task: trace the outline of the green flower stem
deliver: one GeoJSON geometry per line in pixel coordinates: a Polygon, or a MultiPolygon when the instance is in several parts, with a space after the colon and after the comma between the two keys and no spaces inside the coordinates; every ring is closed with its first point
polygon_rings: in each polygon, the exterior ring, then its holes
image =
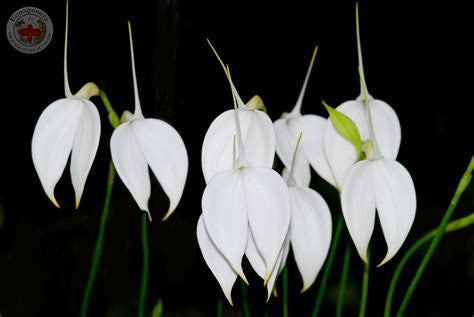
{"type": "Polygon", "coordinates": [[[243,316],[246,317],[251,317],[251,315],[248,300],[248,291],[247,286],[241,279],[241,286],[240,284],[242,296],[242,300],[243,316]]]}
{"type": "Polygon", "coordinates": [[[348,277],[350,260],[351,256],[351,246],[350,241],[348,241],[345,248],[343,261],[343,265],[341,273],[341,277],[340,281],[338,294],[336,306],[336,317],[341,317],[342,315],[343,308],[344,304],[345,294],[348,277]]]}
{"type": "Polygon", "coordinates": [[[223,302],[222,298],[219,298],[217,304],[217,317],[223,317],[223,302]]]}
{"type": "Polygon", "coordinates": [[[336,227],[329,252],[324,269],[320,285],[318,291],[315,303],[311,317],[317,317],[321,307],[327,286],[328,281],[334,259],[336,253],[344,223],[343,215],[340,212],[337,222],[336,227]]]}
{"type": "Polygon", "coordinates": [[[283,317],[287,317],[289,316],[288,305],[288,264],[284,266],[283,273],[283,317]]]}
{"type": "Polygon", "coordinates": [[[455,209],[462,194],[468,186],[471,180],[474,167],[474,157],[471,157],[471,160],[459,183],[457,188],[445,213],[433,239],[426,253],[407,290],[397,313],[397,316],[403,316],[412,295],[426,267],[437,248],[444,233],[450,219],[455,209]]]}
{"type": "Polygon", "coordinates": [[[367,300],[368,295],[369,275],[370,252],[370,250],[369,249],[367,252],[367,257],[368,263],[364,263],[364,270],[363,277],[362,292],[360,305],[359,312],[359,317],[364,317],[366,312],[367,300]]]}
{"type": "MultiPolygon", "coordinates": [[[[80,317],[86,317],[90,300],[90,297],[100,263],[102,253],[104,248],[105,234],[105,230],[109,212],[111,198],[115,177],[115,170],[112,160],[109,164],[109,169],[106,193],[103,210],[101,216],[101,220],[98,234],[91,262],[91,266],[88,277],[86,286],[84,293],[80,311],[80,317]]],[[[108,113],[109,120],[113,128],[115,128],[121,123],[105,92],[99,89],[99,95],[108,113]]]]}
{"type": "Polygon", "coordinates": [[[80,317],[86,317],[91,294],[95,279],[100,263],[101,256],[104,248],[105,234],[105,230],[109,212],[110,208],[110,204],[111,198],[115,177],[115,170],[114,166],[112,162],[110,162],[109,167],[107,186],[104,205],[101,217],[100,225],[95,246],[88,278],[82,301],[80,313],[80,317]]]}
{"type": "MultiPolygon", "coordinates": [[[[387,295],[385,304],[384,317],[390,317],[391,311],[391,307],[395,290],[399,279],[404,268],[411,257],[423,246],[428,242],[434,238],[438,229],[434,229],[423,236],[416,242],[415,242],[405,254],[397,266],[392,278],[387,295]]],[[[447,225],[445,233],[447,233],[459,230],[471,225],[474,225],[474,213],[472,213],[465,217],[455,220],[451,222],[447,225]]]]}
{"type": "Polygon", "coordinates": [[[147,228],[148,224],[148,218],[147,214],[143,211],[142,217],[141,238],[143,257],[143,263],[142,276],[139,296],[138,315],[139,317],[143,317],[145,315],[146,301],[146,296],[148,283],[149,267],[149,257],[148,236],[148,232],[147,228]]]}
{"type": "Polygon", "coordinates": [[[111,104],[105,92],[101,90],[99,90],[99,96],[101,99],[108,113],[108,118],[113,128],[116,128],[119,124],[120,126],[120,120],[117,114],[111,104]]]}

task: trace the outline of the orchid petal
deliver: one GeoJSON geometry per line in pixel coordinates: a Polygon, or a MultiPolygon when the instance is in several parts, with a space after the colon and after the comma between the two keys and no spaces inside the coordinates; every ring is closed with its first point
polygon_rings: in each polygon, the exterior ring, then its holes
{"type": "Polygon", "coordinates": [[[375,208],[376,204],[374,184],[370,162],[365,160],[357,163],[351,168],[344,182],[341,193],[341,205],[346,225],[358,252],[362,259],[367,263],[367,250],[370,239],[373,232],[375,220],[375,208]]]}
{"type": "MultiPolygon", "coordinates": [[[[324,135],[324,142],[326,157],[333,173],[337,188],[341,189],[343,185],[346,175],[351,167],[355,162],[357,158],[357,154],[356,151],[351,143],[340,135],[334,127],[331,120],[327,120],[324,135]]],[[[364,107],[361,103],[353,101],[347,101],[335,109],[351,118],[356,125],[363,141],[367,132],[364,107]]]]}
{"type": "Polygon", "coordinates": [[[242,168],[242,175],[245,205],[247,210],[248,220],[257,248],[260,252],[266,264],[266,271],[264,281],[265,285],[272,271],[276,266],[277,259],[288,230],[291,214],[291,203],[287,185],[278,173],[268,168],[242,168]]]}
{"type": "Polygon", "coordinates": [[[379,148],[382,155],[387,158],[394,160],[397,158],[401,140],[401,126],[397,115],[391,106],[389,106],[385,101],[374,99],[369,102],[374,130],[379,148]]]}
{"type": "Polygon", "coordinates": [[[76,132],[72,149],[70,168],[71,177],[73,188],[74,186],[76,201],[76,208],[78,208],[85,184],[93,162],[96,155],[99,143],[101,130],[100,116],[94,104],[87,100],[81,100],[83,104],[81,117],[76,132]]]}
{"type": "Polygon", "coordinates": [[[36,125],[33,135],[31,148],[33,162],[44,190],[55,206],[59,207],[54,195],[54,189],[64,170],[71,152],[81,117],[84,106],[84,102],[79,99],[60,99],[49,105],[41,114],[36,125]]]}
{"type": "Polygon", "coordinates": [[[248,227],[247,215],[245,202],[246,196],[243,173],[242,169],[237,169],[222,172],[213,177],[206,187],[202,199],[202,206],[203,218],[210,237],[216,246],[227,259],[234,270],[245,280],[246,279],[241,266],[242,258],[247,247],[248,227]]]}
{"type": "Polygon", "coordinates": [[[231,305],[233,305],[231,294],[232,288],[237,278],[237,274],[223,255],[217,248],[211,239],[204,224],[202,214],[198,220],[197,229],[197,235],[198,243],[205,261],[207,265],[216,278],[223,291],[225,296],[231,305]]]}
{"type": "Polygon", "coordinates": [[[315,115],[303,115],[300,120],[300,125],[303,132],[303,136],[301,146],[305,156],[313,168],[318,174],[321,177],[330,184],[336,188],[336,183],[324,150],[324,133],[327,122],[325,118],[315,115]]]}
{"type": "Polygon", "coordinates": [[[405,240],[412,225],[415,217],[416,209],[416,196],[415,189],[412,178],[406,169],[399,163],[393,160],[383,158],[379,160],[371,162],[372,174],[373,175],[377,210],[388,249],[387,254],[379,266],[390,260],[397,252],[405,240]]]}
{"type": "MultiPolygon", "coordinates": [[[[207,184],[213,176],[222,171],[233,169],[233,155],[234,149],[233,144],[236,133],[233,110],[228,110],[218,116],[211,124],[205,136],[202,148],[201,159],[203,173],[207,184]]],[[[272,167],[275,149],[275,136],[271,121],[267,115],[260,111],[239,109],[238,111],[246,157],[249,163],[253,166],[272,167]]],[[[238,147],[237,150],[236,156],[238,156],[238,147]]]]}
{"type": "MultiPolygon", "coordinates": [[[[394,160],[398,154],[401,138],[401,130],[399,121],[397,115],[389,105],[382,101],[378,100],[370,100],[368,104],[370,108],[374,128],[374,132],[377,137],[377,141],[380,151],[383,156],[394,160]]],[[[325,152],[328,161],[334,176],[336,185],[341,188],[345,178],[350,168],[356,161],[358,156],[352,144],[341,136],[337,132],[332,124],[331,120],[327,120],[324,136],[325,152]]],[[[366,105],[361,101],[347,101],[340,105],[336,109],[351,118],[356,125],[363,141],[370,138],[366,110],[366,105]]]]}
{"type": "Polygon", "coordinates": [[[133,130],[131,125],[131,121],[118,126],[114,131],[111,138],[110,145],[112,159],[118,174],[127,188],[134,198],[140,209],[147,212],[150,218],[148,206],[148,202],[150,195],[150,181],[147,161],[133,130]]]}
{"type": "Polygon", "coordinates": [[[276,280],[279,274],[279,270],[281,266],[283,259],[284,252],[283,248],[281,248],[278,254],[278,256],[274,267],[268,280],[267,287],[267,297],[266,301],[268,302],[273,291],[276,280]]]}
{"type": "Polygon", "coordinates": [[[279,267],[278,272],[279,275],[283,270],[286,264],[287,259],[289,252],[290,248],[291,226],[290,224],[287,235],[285,238],[282,248],[282,260],[279,267]]]}
{"type": "Polygon", "coordinates": [[[330,246],[332,231],[332,224],[330,211],[324,199],[313,189],[294,186],[289,188],[292,205],[292,215],[290,225],[290,236],[291,244],[296,263],[303,280],[303,287],[301,292],[306,291],[314,282],[326,258],[330,246]]]}
{"type": "Polygon", "coordinates": [[[181,198],[184,188],[186,180],[188,168],[188,158],[184,142],[176,130],[170,125],[162,120],[154,119],[146,119],[142,120],[135,120],[129,123],[134,133],[147,162],[170,201],[170,206],[163,220],[167,219],[176,208],[181,198]]]}
{"type": "MultiPolygon", "coordinates": [[[[287,169],[290,169],[295,146],[299,136],[302,131],[301,122],[301,117],[292,117],[276,120],[273,124],[277,141],[276,144],[276,151],[278,156],[287,169]]],[[[301,186],[309,186],[311,175],[310,166],[305,156],[301,154],[297,156],[293,176],[297,184],[301,186]]],[[[302,139],[307,138],[305,133],[302,139]]]]}
{"type": "Polygon", "coordinates": [[[260,252],[257,248],[255,241],[251,232],[251,230],[248,230],[248,233],[247,246],[245,254],[255,272],[263,279],[265,278],[266,268],[265,262],[260,252]]]}
{"type": "Polygon", "coordinates": [[[268,115],[261,111],[255,110],[244,112],[246,110],[238,110],[239,112],[239,118],[242,131],[243,143],[245,151],[245,157],[250,164],[255,167],[266,167],[271,168],[273,165],[275,153],[275,134],[272,122],[268,115]],[[244,115],[240,114],[242,111],[244,115]]]}

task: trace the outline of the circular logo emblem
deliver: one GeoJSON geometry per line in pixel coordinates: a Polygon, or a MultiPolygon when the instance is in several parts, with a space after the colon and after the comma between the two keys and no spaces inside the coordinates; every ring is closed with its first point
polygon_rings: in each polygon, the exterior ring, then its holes
{"type": "Polygon", "coordinates": [[[53,25],[51,20],[47,14],[39,8],[33,7],[24,7],[14,12],[8,20],[6,31],[9,42],[15,49],[23,53],[30,54],[36,53],[41,51],[49,45],[53,35],[53,25]]]}

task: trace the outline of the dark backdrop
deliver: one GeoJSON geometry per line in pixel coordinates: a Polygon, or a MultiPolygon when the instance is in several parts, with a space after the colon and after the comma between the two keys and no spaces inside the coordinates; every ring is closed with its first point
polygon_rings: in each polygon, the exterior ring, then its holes
{"type": "MultiPolygon", "coordinates": [[[[158,221],[169,204],[157,181],[153,181],[150,207],[155,220],[149,228],[151,260],[148,306],[150,310],[159,297],[163,299],[167,316],[212,316],[221,293],[217,283],[202,259],[195,236],[195,226],[200,213],[200,199],[205,186],[200,167],[200,149],[207,127],[218,114],[231,107],[231,97],[223,72],[204,40],[209,37],[232,68],[234,81],[245,101],[257,93],[262,97],[273,121],[295,104],[314,45],[319,44],[320,48],[303,107],[303,112],[324,115],[321,98],[334,106],[359,95],[353,1],[258,2],[254,1],[182,1],[178,0],[126,1],[70,0],[69,72],[71,89],[75,93],[86,81],[94,81],[107,93],[118,112],[133,109],[133,94],[126,21],[130,20],[133,26],[139,90],[145,116],[161,118],[173,124],[183,137],[189,153],[190,163],[187,185],[179,207],[168,222],[158,221]]],[[[54,24],[54,37],[48,48],[38,54],[26,55],[15,51],[3,35],[1,40],[2,106],[0,130],[3,162],[0,183],[0,315],[5,316],[74,316],[78,311],[98,227],[105,189],[111,130],[106,119],[106,113],[99,99],[94,99],[102,118],[102,135],[98,153],[88,179],[80,210],[73,210],[74,197],[68,169],[55,190],[62,209],[56,209],[44,194],[31,161],[30,144],[34,126],[42,110],[51,102],[63,96],[62,60],[65,1],[18,0],[2,2],[0,25],[5,25],[11,13],[21,7],[31,5],[46,10],[54,24]]],[[[399,159],[409,170],[415,182],[419,202],[415,222],[405,245],[394,259],[382,268],[371,270],[368,309],[369,316],[380,316],[391,274],[409,244],[438,224],[472,152],[472,27],[467,8],[449,1],[441,4],[392,1],[360,1],[362,40],[366,77],[372,95],[389,103],[399,115],[402,127],[402,143],[399,159]]],[[[91,316],[134,316],[141,272],[140,229],[140,212],[121,181],[116,181],[103,258],[91,299],[91,316]]],[[[417,289],[408,310],[407,316],[471,316],[474,311],[474,234],[472,228],[445,236],[417,289]]],[[[295,264],[290,255],[290,311],[293,316],[309,316],[320,280],[302,296],[298,293],[301,283],[295,264]]],[[[362,263],[353,249],[346,303],[345,314],[354,316],[358,310],[362,263]]],[[[322,315],[333,315],[343,247],[348,237],[345,233],[335,262],[322,315]]],[[[265,292],[253,275],[254,285],[250,290],[251,309],[257,317],[265,310],[265,292]]],[[[321,192],[329,202],[334,214],[338,212],[336,194],[314,174],[312,186],[321,192]]],[[[473,211],[473,190],[471,186],[454,214],[458,217],[473,211]]],[[[396,307],[421,256],[414,257],[395,297],[396,307]]],[[[380,260],[386,250],[379,226],[374,235],[373,258],[380,260]]],[[[225,305],[228,316],[236,316],[240,307],[239,284],[234,288],[235,308],[225,305]]],[[[280,314],[281,301],[272,298],[269,304],[271,315],[280,314]]]]}

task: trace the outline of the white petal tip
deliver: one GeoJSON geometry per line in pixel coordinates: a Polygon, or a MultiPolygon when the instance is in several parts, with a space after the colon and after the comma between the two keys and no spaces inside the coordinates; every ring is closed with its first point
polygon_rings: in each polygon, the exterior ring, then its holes
{"type": "Polygon", "coordinates": [[[272,294],[276,299],[278,296],[278,294],[277,289],[278,288],[274,287],[272,293],[272,294]]]}
{"type": "Polygon", "coordinates": [[[249,286],[249,283],[244,273],[242,272],[238,273],[238,274],[247,286],[249,286]]]}
{"type": "Polygon", "coordinates": [[[273,296],[273,297],[277,298],[278,296],[277,290],[275,286],[271,292],[269,290],[267,296],[266,303],[268,303],[271,297],[272,294],[273,296]]]}
{"type": "Polygon", "coordinates": [[[54,205],[55,206],[59,209],[61,208],[54,196],[54,194],[50,195],[48,195],[48,197],[54,205]]]}
{"type": "Polygon", "coordinates": [[[387,262],[391,260],[392,257],[388,257],[386,256],[376,267],[378,268],[382,266],[387,263],[387,262]]]}
{"type": "Polygon", "coordinates": [[[267,274],[264,279],[263,287],[264,286],[266,286],[270,278],[270,275],[272,274],[267,274]]]}
{"type": "Polygon", "coordinates": [[[226,298],[231,306],[235,306],[233,304],[232,298],[229,296],[227,297],[226,295],[226,298]]]}
{"type": "Polygon", "coordinates": [[[302,294],[307,291],[310,287],[311,286],[305,286],[300,290],[300,294],[302,294]]]}
{"type": "Polygon", "coordinates": [[[152,218],[150,213],[149,210],[143,210],[141,211],[146,212],[147,215],[150,222],[152,222],[152,218]]]}
{"type": "Polygon", "coordinates": [[[78,209],[80,205],[81,197],[76,197],[75,204],[75,209],[78,209]]]}
{"type": "Polygon", "coordinates": [[[173,214],[174,210],[168,210],[164,217],[163,216],[162,221],[165,221],[173,214]]]}
{"type": "Polygon", "coordinates": [[[369,261],[367,256],[363,256],[365,257],[362,257],[362,259],[365,264],[369,264],[369,261]]]}

